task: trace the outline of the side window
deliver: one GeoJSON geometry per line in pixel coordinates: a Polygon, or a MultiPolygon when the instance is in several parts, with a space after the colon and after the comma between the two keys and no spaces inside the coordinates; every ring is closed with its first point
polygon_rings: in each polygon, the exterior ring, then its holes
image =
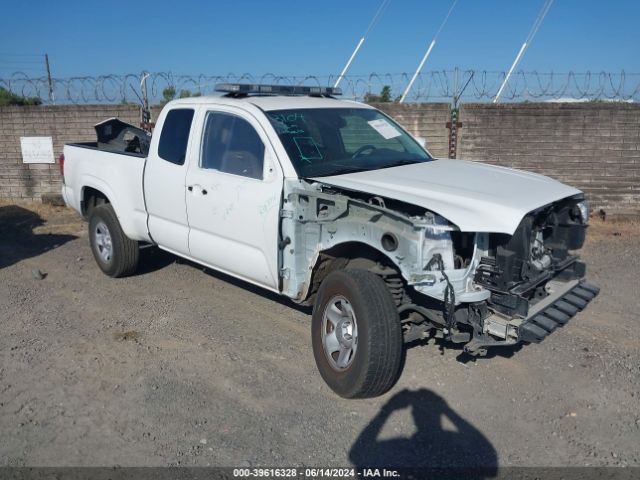
{"type": "Polygon", "coordinates": [[[187,147],[192,121],[194,114],[194,110],[190,109],[174,109],[168,112],[163,125],[159,142],[158,153],[161,158],[169,162],[179,165],[183,165],[185,160],[187,147]]]}
{"type": "Polygon", "coordinates": [[[207,169],[213,169],[228,173],[256,179],[263,179],[264,146],[258,134],[248,121],[232,114],[210,112],[207,116],[204,131],[200,167],[207,169]]]}

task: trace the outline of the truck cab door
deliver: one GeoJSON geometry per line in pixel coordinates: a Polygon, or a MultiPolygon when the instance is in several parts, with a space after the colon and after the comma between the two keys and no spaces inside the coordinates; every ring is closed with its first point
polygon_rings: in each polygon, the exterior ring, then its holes
{"type": "Polygon", "coordinates": [[[197,151],[194,147],[186,180],[187,194],[186,201],[189,224],[189,245],[191,257],[197,261],[277,292],[279,283],[278,266],[278,246],[279,214],[283,183],[283,174],[268,138],[258,121],[250,114],[238,109],[220,107],[215,110],[203,110],[199,119],[201,138],[197,151]]]}
{"type": "Polygon", "coordinates": [[[186,206],[185,180],[188,166],[185,161],[189,153],[189,139],[195,112],[193,108],[181,108],[172,109],[165,113],[164,119],[160,118],[161,129],[158,140],[153,138],[143,178],[145,200],[148,217],[148,229],[153,240],[162,248],[175,253],[189,256],[188,239],[188,224],[186,206]]]}

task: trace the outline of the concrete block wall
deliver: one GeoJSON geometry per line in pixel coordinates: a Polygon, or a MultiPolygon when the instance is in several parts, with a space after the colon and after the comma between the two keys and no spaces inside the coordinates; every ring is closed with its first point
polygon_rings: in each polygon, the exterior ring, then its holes
{"type": "Polygon", "coordinates": [[[40,200],[43,194],[60,193],[61,181],[57,161],[64,144],[82,141],[95,141],[96,137],[93,125],[110,117],[117,117],[127,122],[139,124],[139,108],[134,105],[82,105],[60,106],[0,107],[0,197],[9,199],[40,200]],[[55,164],[23,164],[20,141],[22,136],[52,136],[55,164]]]}
{"type": "MultiPolygon", "coordinates": [[[[640,105],[619,103],[520,103],[516,104],[466,104],[461,107],[459,119],[463,125],[459,131],[458,158],[474,160],[543,173],[585,191],[593,209],[604,209],[607,213],[640,215],[640,105]]],[[[60,192],[60,179],[58,165],[23,165],[20,147],[20,136],[53,136],[55,157],[59,156],[64,143],[95,140],[94,124],[112,116],[135,125],[139,124],[139,108],[135,105],[98,105],[70,106],[0,107],[0,198],[39,200],[43,194],[60,192]]],[[[446,157],[448,153],[448,131],[446,124],[450,118],[449,104],[387,104],[375,104],[416,136],[426,138],[428,148],[435,156],[446,157]]],[[[155,120],[160,109],[153,107],[152,113],[155,120]]]]}
{"type": "Polygon", "coordinates": [[[391,117],[416,137],[426,138],[427,146],[430,152],[435,156],[440,157],[444,157],[448,156],[448,144],[449,132],[446,128],[446,124],[450,119],[450,106],[446,103],[410,104],[387,103],[373,104],[373,106],[381,110],[391,117]]]}
{"type": "Polygon", "coordinates": [[[459,131],[458,158],[478,160],[498,165],[537,172],[554,178],[584,191],[593,209],[603,209],[608,213],[637,215],[640,211],[640,105],[621,103],[549,103],[487,104],[464,104],[460,110],[460,120],[464,125],[459,131]]]}

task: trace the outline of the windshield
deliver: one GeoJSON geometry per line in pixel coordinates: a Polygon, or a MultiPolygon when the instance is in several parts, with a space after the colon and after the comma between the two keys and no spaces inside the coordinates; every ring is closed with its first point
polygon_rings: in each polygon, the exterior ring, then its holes
{"type": "Polygon", "coordinates": [[[360,171],[372,170],[432,160],[424,149],[397,124],[377,110],[364,108],[328,108],[267,111],[267,115],[279,136],[299,176],[304,177],[329,176],[360,171]]]}

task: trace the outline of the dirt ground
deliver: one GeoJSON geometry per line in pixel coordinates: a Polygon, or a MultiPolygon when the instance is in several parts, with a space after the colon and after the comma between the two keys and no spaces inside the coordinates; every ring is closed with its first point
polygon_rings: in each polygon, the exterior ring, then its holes
{"type": "Polygon", "coordinates": [[[540,344],[513,349],[473,361],[462,355],[461,349],[423,343],[409,348],[403,373],[397,385],[387,395],[372,400],[343,400],[330,391],[317,373],[310,348],[310,312],[275,296],[151,248],[143,250],[141,271],[134,277],[115,280],[102,275],[91,256],[84,224],[67,208],[0,203],[0,464],[16,466],[119,465],[313,466],[424,465],[488,466],[640,465],[640,287],[640,225],[594,221],[583,255],[588,264],[588,278],[603,290],[587,309],[540,344]]]}

